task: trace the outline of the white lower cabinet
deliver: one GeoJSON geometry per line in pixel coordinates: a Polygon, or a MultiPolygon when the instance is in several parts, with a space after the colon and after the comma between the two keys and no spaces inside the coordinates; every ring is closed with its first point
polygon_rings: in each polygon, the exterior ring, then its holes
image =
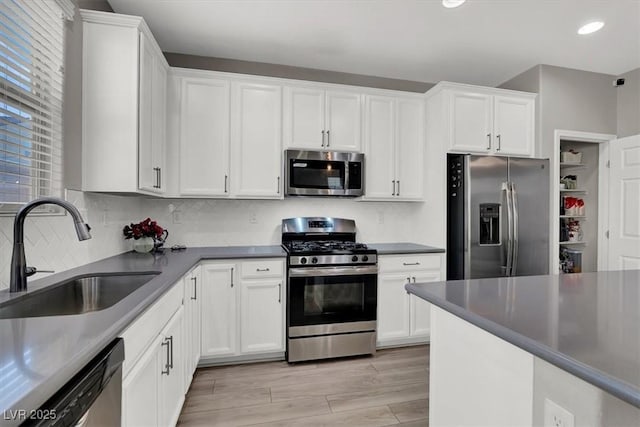
{"type": "Polygon", "coordinates": [[[184,365],[185,373],[184,389],[186,393],[193,378],[194,373],[200,358],[200,336],[201,314],[202,284],[200,270],[200,266],[196,266],[183,278],[184,284],[184,344],[184,365]]]}
{"type": "Polygon", "coordinates": [[[444,254],[431,254],[379,255],[377,330],[377,347],[428,342],[430,331],[430,304],[414,296],[407,293],[404,287],[407,283],[439,281],[444,279],[444,254]]]}
{"type": "Polygon", "coordinates": [[[260,260],[229,262],[205,262],[201,264],[202,276],[201,357],[204,362],[216,363],[220,361],[250,359],[260,355],[284,353],[285,285],[284,259],[265,259],[260,260]]]}
{"type": "Polygon", "coordinates": [[[185,395],[184,382],[184,370],[183,325],[184,309],[182,305],[183,286],[181,280],[157,302],[137,319],[122,335],[125,342],[125,362],[122,395],[122,425],[131,427],[146,426],[168,426],[176,424],[183,404],[185,395]],[[139,345],[150,339],[147,347],[139,345]]]}

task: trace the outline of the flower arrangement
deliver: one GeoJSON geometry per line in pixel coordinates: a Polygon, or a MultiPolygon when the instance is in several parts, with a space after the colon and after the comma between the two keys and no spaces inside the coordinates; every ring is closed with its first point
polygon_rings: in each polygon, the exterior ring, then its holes
{"type": "Polygon", "coordinates": [[[137,224],[131,223],[130,225],[126,225],[123,229],[123,233],[126,239],[130,239],[132,238],[136,240],[145,237],[151,237],[155,240],[162,240],[164,234],[166,230],[161,227],[156,221],[152,221],[150,218],[146,218],[146,219],[137,224]]]}

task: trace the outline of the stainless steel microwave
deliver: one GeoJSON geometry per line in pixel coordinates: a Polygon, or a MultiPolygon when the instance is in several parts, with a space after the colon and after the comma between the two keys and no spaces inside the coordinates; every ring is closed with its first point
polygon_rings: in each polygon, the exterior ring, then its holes
{"type": "Polygon", "coordinates": [[[360,153],[321,151],[293,150],[285,150],[285,179],[287,196],[338,196],[355,197],[364,195],[364,185],[363,181],[364,171],[364,154],[360,153]]]}

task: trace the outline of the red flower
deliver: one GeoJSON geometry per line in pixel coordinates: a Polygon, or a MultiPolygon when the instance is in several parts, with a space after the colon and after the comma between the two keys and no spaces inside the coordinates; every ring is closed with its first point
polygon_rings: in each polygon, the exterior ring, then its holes
{"type": "Polygon", "coordinates": [[[151,237],[159,239],[163,236],[164,230],[161,226],[158,225],[156,221],[152,221],[150,218],[146,218],[146,219],[136,224],[132,223],[128,225],[123,228],[123,233],[126,239],[132,239],[130,238],[138,239],[142,237],[151,237]]]}

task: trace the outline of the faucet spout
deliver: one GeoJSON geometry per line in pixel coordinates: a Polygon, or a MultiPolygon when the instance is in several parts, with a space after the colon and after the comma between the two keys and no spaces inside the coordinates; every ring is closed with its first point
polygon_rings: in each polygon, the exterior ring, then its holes
{"type": "Polygon", "coordinates": [[[79,240],[86,240],[91,238],[89,225],[85,223],[80,213],[74,205],[64,200],[50,197],[43,197],[32,201],[24,205],[18,212],[14,220],[14,238],[10,274],[10,292],[22,292],[27,290],[27,277],[36,272],[36,269],[27,269],[24,247],[24,225],[25,219],[29,212],[36,207],[45,204],[52,204],[60,206],[69,212],[73,219],[76,232],[79,240]]]}

